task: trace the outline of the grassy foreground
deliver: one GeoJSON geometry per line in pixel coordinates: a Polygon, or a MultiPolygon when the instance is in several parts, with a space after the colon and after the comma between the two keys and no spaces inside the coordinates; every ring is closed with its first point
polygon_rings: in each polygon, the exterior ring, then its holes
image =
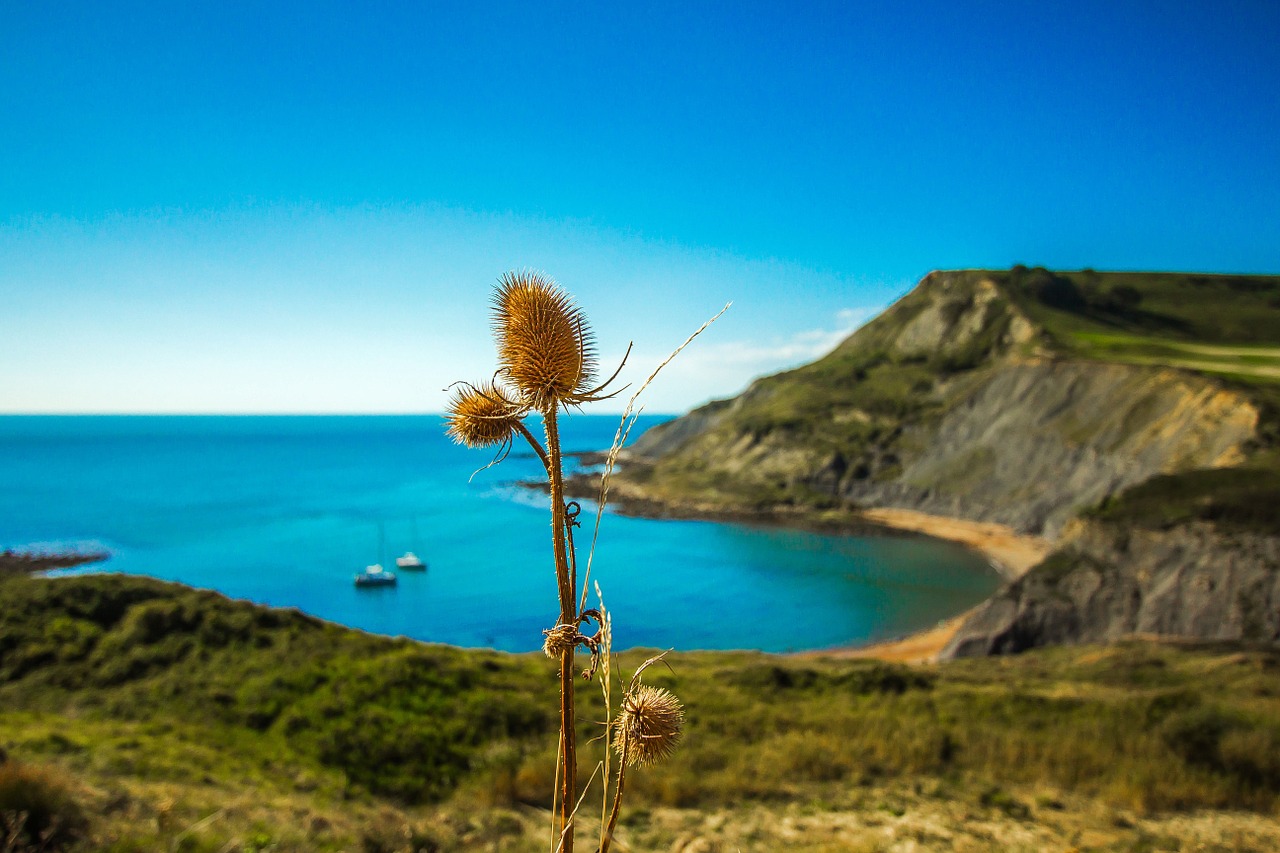
{"type": "MultiPolygon", "coordinates": [[[[546,850],[555,742],[556,666],[542,657],[453,649],[361,634],[291,612],[261,608],[152,580],[103,575],[49,580],[13,576],[0,582],[0,748],[0,816],[12,830],[20,810],[29,817],[9,849],[41,849],[23,837],[54,825],[46,849],[129,851],[334,850],[546,850]]],[[[1280,837],[1280,650],[1128,643],[912,669],[876,662],[739,653],[690,653],[671,656],[671,671],[652,669],[650,682],[675,689],[688,705],[687,739],[670,764],[631,775],[620,849],[756,850],[937,849],[1194,849],[1278,849],[1280,837]]],[[[582,727],[584,781],[600,753],[599,724],[582,727]]],[[[595,792],[584,807],[583,838],[590,837],[600,816],[595,792]]],[[[597,691],[584,688],[584,720],[602,719],[597,691]]],[[[645,653],[620,656],[628,674],[645,653]]]]}

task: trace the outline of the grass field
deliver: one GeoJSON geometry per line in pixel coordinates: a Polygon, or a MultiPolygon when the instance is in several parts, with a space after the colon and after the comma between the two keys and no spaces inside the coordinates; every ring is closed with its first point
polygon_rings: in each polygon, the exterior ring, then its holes
{"type": "Polygon", "coordinates": [[[1028,315],[1056,336],[1065,338],[1079,332],[1118,333],[1207,345],[1274,347],[1280,339],[1280,276],[1253,276],[1077,271],[1053,271],[1016,267],[1008,271],[982,272],[1000,282],[1028,315]]]}
{"type": "Polygon", "coordinates": [[[1193,344],[1162,338],[1125,334],[1080,331],[1071,334],[1072,349],[1083,357],[1134,364],[1162,365],[1221,375],[1246,381],[1280,382],[1280,346],[1232,346],[1193,344]]]}
{"type": "MultiPolygon", "coordinates": [[[[81,849],[126,851],[494,849],[545,849],[555,741],[555,668],[540,656],[470,652],[381,638],[148,580],[103,576],[47,581],[13,577],[0,585],[0,742],[10,759],[0,772],[0,813],[14,810],[13,780],[46,794],[56,813],[83,816],[81,849]]],[[[1084,832],[1117,850],[1169,834],[1179,820],[1214,835],[1212,814],[1252,837],[1280,839],[1280,651],[1227,646],[1171,647],[1136,642],[1106,648],[1050,650],[1018,657],[912,668],[874,662],[737,653],[680,653],[650,680],[681,695],[689,713],[686,741],[670,763],[634,774],[622,825],[631,849],[667,849],[688,832],[748,849],[777,849],[790,825],[794,850],[879,849],[886,832],[952,838],[956,849],[1012,849],[998,839],[1062,845],[1084,832]]],[[[596,690],[583,689],[582,744],[599,737],[602,711],[596,690]]],[[[598,739],[583,749],[584,781],[601,752],[598,739]]],[[[635,650],[618,659],[628,673],[647,653],[635,650]]]]}

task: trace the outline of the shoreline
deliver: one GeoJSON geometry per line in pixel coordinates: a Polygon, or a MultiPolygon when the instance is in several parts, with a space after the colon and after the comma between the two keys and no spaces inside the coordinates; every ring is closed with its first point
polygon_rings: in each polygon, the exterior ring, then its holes
{"type": "MultiPolygon", "coordinates": [[[[1021,577],[1053,551],[1053,543],[1044,538],[1019,533],[1007,525],[934,515],[913,510],[892,508],[812,510],[792,508],[763,510],[670,503],[624,492],[611,496],[610,503],[618,513],[642,518],[701,520],[773,525],[846,535],[923,536],[958,544],[983,556],[1006,583],[1021,577]]],[[[930,627],[893,639],[792,653],[796,656],[860,658],[912,664],[933,663],[961,626],[983,604],[979,604],[930,627]]]]}
{"type": "MultiPolygon", "coordinates": [[[[1005,583],[1017,579],[1051,552],[1052,544],[1043,538],[1019,534],[1006,525],[966,520],[895,508],[852,509],[785,507],[763,509],[662,501],[627,493],[626,487],[613,495],[610,504],[619,514],[642,518],[697,520],[791,528],[836,535],[909,537],[926,537],[957,544],[983,556],[1005,583]]],[[[905,635],[886,640],[840,644],[831,647],[793,652],[788,656],[874,659],[902,663],[932,663],[978,605],[933,625],[905,635]]],[[[107,561],[111,555],[107,552],[45,552],[0,551],[0,575],[36,574],[50,570],[107,561]]],[[[536,489],[541,484],[519,483],[536,489]]],[[[594,499],[575,490],[579,497],[594,499]]]]}
{"type": "MultiPolygon", "coordinates": [[[[1053,544],[1047,539],[1017,533],[1006,525],[937,516],[906,509],[879,508],[861,511],[861,515],[882,524],[961,544],[983,555],[1007,582],[1020,578],[1053,551],[1053,544]]],[[[968,618],[980,608],[981,604],[927,628],[900,638],[861,645],[837,648],[813,654],[846,658],[869,659],[912,664],[933,663],[968,618]]]]}
{"type": "Polygon", "coordinates": [[[876,523],[902,530],[907,530],[964,545],[982,554],[1006,580],[1016,580],[1041,561],[1053,550],[1052,542],[1043,538],[1018,533],[1009,526],[991,522],[980,522],[928,514],[914,510],[887,508],[860,510],[860,515],[876,523]]]}

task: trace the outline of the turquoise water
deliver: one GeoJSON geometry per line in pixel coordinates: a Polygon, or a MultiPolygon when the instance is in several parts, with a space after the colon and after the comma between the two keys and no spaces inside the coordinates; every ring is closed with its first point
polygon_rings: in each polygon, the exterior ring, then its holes
{"type": "MultiPolygon", "coordinates": [[[[502,464],[471,476],[492,457],[450,444],[437,417],[77,417],[0,417],[0,547],[103,546],[114,554],[106,569],[172,580],[271,605],[296,607],[319,617],[374,632],[467,646],[519,651],[536,649],[558,613],[546,497],[513,484],[537,476],[539,465],[529,454],[514,453],[502,464]],[[379,525],[385,533],[385,563],[412,549],[431,564],[425,575],[402,572],[396,588],[355,589],[352,574],[378,559],[379,525]]],[[[614,614],[617,647],[801,650],[890,637],[931,625],[978,602],[995,588],[999,580],[983,559],[958,547],[927,540],[834,536],[733,524],[637,519],[605,514],[593,571],[614,614]]],[[[562,429],[565,451],[607,448],[618,423],[614,416],[567,417],[562,429]]],[[[593,514],[584,513],[579,560],[584,569],[593,514]]],[[[645,418],[641,428],[663,419],[645,418]]]]}

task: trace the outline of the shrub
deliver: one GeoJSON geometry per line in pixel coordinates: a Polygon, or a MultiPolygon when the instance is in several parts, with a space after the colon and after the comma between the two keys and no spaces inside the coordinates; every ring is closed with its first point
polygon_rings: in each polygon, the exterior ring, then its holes
{"type": "Polygon", "coordinates": [[[83,811],[73,795],[71,782],[55,769],[30,765],[10,760],[0,765],[0,835],[17,834],[18,850],[63,850],[83,835],[87,823],[83,811]]]}
{"type": "Polygon", "coordinates": [[[1224,737],[1228,732],[1246,726],[1242,720],[1217,708],[1209,706],[1198,706],[1190,709],[1172,714],[1161,727],[1161,734],[1167,746],[1190,764],[1217,770],[1223,769],[1220,747],[1224,737]]]}

